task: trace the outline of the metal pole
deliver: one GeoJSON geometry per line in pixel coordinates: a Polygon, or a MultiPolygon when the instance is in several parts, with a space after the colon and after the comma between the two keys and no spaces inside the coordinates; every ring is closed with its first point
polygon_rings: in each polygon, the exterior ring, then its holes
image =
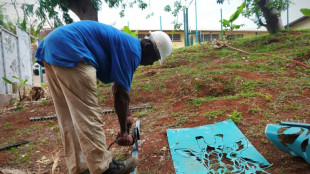
{"type": "MultiPolygon", "coordinates": [[[[223,39],[223,26],[222,22],[221,23],[221,39],[223,39]]],[[[222,21],[222,12],[222,8],[220,9],[221,17],[221,21],[222,21]]]]}
{"type": "Polygon", "coordinates": [[[186,8],[186,24],[187,38],[187,46],[189,46],[189,32],[188,19],[188,8],[186,8]]]}
{"type": "MultiPolygon", "coordinates": [[[[40,64],[39,68],[40,82],[43,83],[43,78],[42,67],[40,64]]],[[[40,40],[38,37],[38,46],[40,44],[40,40]]]]}
{"type": "Polygon", "coordinates": [[[198,37],[198,33],[197,20],[197,5],[196,0],[195,1],[195,12],[196,26],[196,44],[199,42],[198,37]]]}
{"type": "Polygon", "coordinates": [[[186,24],[187,26],[186,21],[186,11],[184,8],[183,13],[184,18],[183,16],[184,20],[184,45],[186,48],[187,44],[187,33],[186,24]]]}
{"type": "Polygon", "coordinates": [[[162,32],[162,19],[160,15],[160,29],[162,32]]]}
{"type": "Polygon", "coordinates": [[[287,1],[287,29],[289,29],[289,4],[288,0],[287,1]]]}

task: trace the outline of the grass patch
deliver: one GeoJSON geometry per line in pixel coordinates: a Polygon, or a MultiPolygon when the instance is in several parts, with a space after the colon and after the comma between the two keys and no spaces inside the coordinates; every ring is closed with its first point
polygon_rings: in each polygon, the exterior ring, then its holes
{"type": "Polygon", "coordinates": [[[217,110],[205,113],[203,116],[208,118],[210,120],[216,118],[221,115],[225,114],[226,110],[224,109],[219,109],[221,110],[217,110]]]}
{"type": "Polygon", "coordinates": [[[241,123],[241,122],[243,118],[242,113],[237,111],[238,110],[234,110],[232,113],[227,115],[228,118],[232,120],[235,124],[237,124],[241,123]]]}

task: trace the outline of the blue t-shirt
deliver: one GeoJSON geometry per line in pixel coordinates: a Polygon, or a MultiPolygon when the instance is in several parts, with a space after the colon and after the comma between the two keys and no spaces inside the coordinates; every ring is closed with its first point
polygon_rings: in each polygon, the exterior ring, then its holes
{"type": "Polygon", "coordinates": [[[104,83],[108,83],[115,82],[120,85],[128,91],[130,90],[130,86],[132,81],[133,75],[141,60],[141,47],[139,39],[123,32],[111,26],[93,21],[79,21],[71,24],[59,27],[46,36],[40,43],[35,55],[38,63],[42,65],[42,60],[43,60],[52,65],[68,67],[73,67],[77,65],[77,63],[84,61],[94,66],[97,71],[97,78],[104,83]]]}

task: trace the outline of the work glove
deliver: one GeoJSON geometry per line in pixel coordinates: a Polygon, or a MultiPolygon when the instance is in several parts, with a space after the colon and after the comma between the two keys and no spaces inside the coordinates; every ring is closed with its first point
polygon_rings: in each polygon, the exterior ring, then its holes
{"type": "Polygon", "coordinates": [[[134,144],[133,137],[130,135],[126,133],[121,134],[119,131],[117,138],[116,142],[117,142],[118,145],[123,146],[130,146],[134,144]]]}

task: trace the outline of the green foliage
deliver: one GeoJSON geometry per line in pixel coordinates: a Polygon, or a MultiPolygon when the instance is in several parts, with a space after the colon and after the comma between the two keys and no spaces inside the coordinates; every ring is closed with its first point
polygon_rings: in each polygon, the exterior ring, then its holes
{"type": "Polygon", "coordinates": [[[6,15],[6,8],[5,10],[4,6],[0,6],[0,26],[1,26],[5,29],[9,31],[10,31],[14,32],[15,28],[15,26],[14,26],[12,21],[10,20],[8,15],[6,15]]]}
{"type": "Polygon", "coordinates": [[[174,126],[181,126],[188,121],[188,117],[181,116],[179,117],[175,117],[174,126]]]}
{"type": "Polygon", "coordinates": [[[206,117],[210,120],[216,118],[221,115],[222,115],[227,111],[224,109],[219,109],[221,110],[217,110],[205,113],[204,116],[205,117],[206,117]]]}
{"type": "Polygon", "coordinates": [[[12,77],[20,81],[18,82],[20,83],[13,82],[4,77],[2,77],[2,78],[4,82],[12,85],[17,88],[19,92],[19,97],[21,102],[26,96],[26,91],[25,87],[28,80],[29,79],[24,80],[16,76],[14,76],[12,77]],[[21,95],[21,88],[23,88],[23,95],[21,95]]]}
{"type": "Polygon", "coordinates": [[[46,99],[43,100],[39,103],[42,105],[46,105],[50,104],[50,101],[46,99]]]}
{"type": "Polygon", "coordinates": [[[297,115],[293,116],[293,119],[296,120],[302,120],[303,118],[299,116],[295,116],[297,115]]]}
{"type": "MultiPolygon", "coordinates": [[[[247,18],[250,18],[258,27],[258,28],[262,27],[273,26],[266,22],[269,21],[265,19],[263,12],[261,8],[265,8],[265,12],[266,11],[268,10],[269,13],[275,16],[278,16],[280,20],[281,14],[281,12],[287,9],[287,3],[291,4],[291,0],[279,0],[261,1],[245,0],[245,9],[242,13],[243,16],[247,18]],[[255,18],[252,17],[254,16],[255,18]]],[[[269,32],[269,29],[268,28],[269,33],[275,34],[271,31],[276,31],[279,29],[273,28],[269,32]]],[[[272,20],[270,21],[274,22],[276,21],[272,20]]]]}
{"type": "Polygon", "coordinates": [[[237,124],[241,122],[243,118],[242,115],[242,113],[237,111],[238,110],[234,110],[232,113],[227,115],[233,122],[237,124]]]}
{"type": "Polygon", "coordinates": [[[128,26],[124,26],[123,29],[124,32],[134,37],[137,37],[138,33],[137,29],[135,32],[133,32],[131,31],[128,26]]]}
{"type": "Polygon", "coordinates": [[[265,99],[267,102],[271,101],[272,97],[272,95],[268,94],[266,96],[265,94],[265,99]]]}
{"type": "Polygon", "coordinates": [[[14,154],[15,163],[29,163],[30,159],[30,154],[28,153],[21,155],[19,151],[20,150],[16,148],[12,148],[9,150],[9,154],[10,152],[13,156],[14,154]]]}
{"type": "Polygon", "coordinates": [[[133,116],[137,116],[138,118],[142,118],[146,116],[148,112],[147,110],[141,110],[143,111],[135,112],[134,111],[133,116]]]}
{"type": "MultiPolygon", "coordinates": [[[[30,4],[24,3],[22,7],[24,11],[25,17],[23,22],[27,22],[27,18],[31,18],[35,15],[41,21],[38,26],[42,26],[47,23],[52,28],[56,28],[64,24],[68,24],[73,22],[73,20],[69,13],[70,10],[75,13],[82,20],[87,20],[84,15],[83,17],[78,15],[85,14],[85,13],[77,12],[83,10],[80,4],[77,4],[81,1],[63,0],[61,1],[57,0],[38,0],[37,2],[38,6],[34,6],[34,4],[30,4]]],[[[128,1],[120,0],[84,0],[85,4],[89,4],[93,6],[93,11],[88,12],[91,14],[97,14],[104,1],[110,8],[119,8],[119,6],[121,10],[119,14],[120,14],[121,18],[125,16],[125,9],[129,7],[132,8],[134,4],[137,4],[138,8],[142,9],[142,10],[146,9],[149,5],[143,0],[132,0],[128,1]]],[[[90,16],[93,18],[88,20],[94,20],[98,16],[90,16]]],[[[148,15],[149,17],[152,13],[148,15]]]]}
{"type": "Polygon", "coordinates": [[[230,22],[234,22],[239,16],[243,10],[245,6],[245,2],[243,2],[237,9],[237,11],[231,15],[229,20],[230,22]]]}
{"type": "Polygon", "coordinates": [[[50,120],[49,122],[49,126],[53,129],[51,130],[58,131],[59,130],[59,126],[54,123],[54,121],[50,120]]]}
{"type": "Polygon", "coordinates": [[[5,123],[4,126],[5,129],[11,129],[11,124],[9,123],[5,123]]]}
{"type": "Polygon", "coordinates": [[[310,9],[304,8],[300,9],[300,11],[304,14],[302,15],[306,16],[310,17],[310,9]]]}
{"type": "Polygon", "coordinates": [[[243,10],[245,6],[245,2],[243,2],[237,9],[237,11],[231,15],[229,20],[224,19],[220,21],[225,29],[223,30],[226,31],[230,31],[232,35],[232,31],[236,29],[238,29],[243,26],[243,24],[239,25],[233,24],[233,23],[239,16],[243,10]]]}
{"type": "Polygon", "coordinates": [[[43,88],[48,88],[48,84],[46,83],[40,83],[43,88]]]}
{"type": "Polygon", "coordinates": [[[19,111],[21,111],[25,109],[25,107],[20,105],[18,105],[17,107],[16,105],[16,110],[19,111]]]}

